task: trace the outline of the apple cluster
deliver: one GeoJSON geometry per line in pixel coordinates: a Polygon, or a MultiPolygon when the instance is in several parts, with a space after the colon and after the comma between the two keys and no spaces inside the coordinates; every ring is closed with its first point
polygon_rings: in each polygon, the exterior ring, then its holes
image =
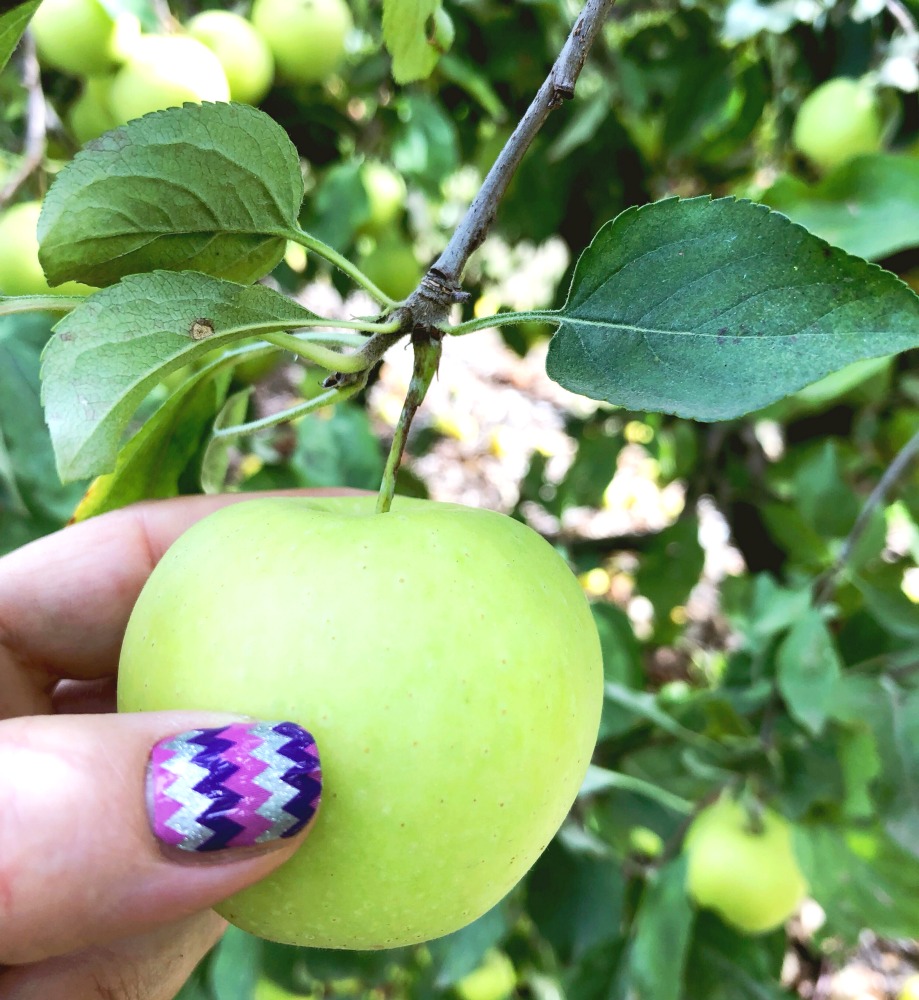
{"type": "Polygon", "coordinates": [[[346,53],[346,39],[353,26],[351,11],[345,0],[255,0],[249,19],[227,10],[205,10],[171,32],[145,33],[136,15],[126,11],[113,18],[99,0],[43,0],[33,19],[32,28],[41,65],[82,79],[82,89],[69,110],[69,126],[80,145],[127,121],[153,111],[189,102],[230,101],[260,104],[277,77],[291,84],[314,85],[328,79],[340,66],[346,53]]]}

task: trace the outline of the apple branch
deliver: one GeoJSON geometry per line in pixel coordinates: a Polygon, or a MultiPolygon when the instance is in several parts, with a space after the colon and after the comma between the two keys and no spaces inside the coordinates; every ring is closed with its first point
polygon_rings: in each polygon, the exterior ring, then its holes
{"type": "Polygon", "coordinates": [[[445,248],[409,301],[416,311],[416,318],[428,322],[440,322],[450,304],[462,297],[459,282],[468,259],[484,240],[495,218],[499,204],[528,148],[552,111],[574,96],[576,83],[589,51],[613,4],[613,0],[587,0],[550,72],[485,178],[479,191],[445,248]],[[432,310],[435,314],[429,317],[425,313],[432,310]]]}
{"type": "Polygon", "coordinates": [[[44,161],[49,114],[41,81],[39,65],[34,40],[28,30],[22,39],[22,82],[27,92],[26,119],[26,129],[22,163],[0,191],[0,208],[10,202],[18,190],[44,161]]]}

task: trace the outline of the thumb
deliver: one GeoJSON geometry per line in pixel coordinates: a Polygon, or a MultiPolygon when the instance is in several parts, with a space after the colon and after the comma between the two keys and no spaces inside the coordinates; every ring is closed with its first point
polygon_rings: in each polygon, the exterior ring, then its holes
{"type": "Polygon", "coordinates": [[[318,806],[321,781],[316,745],[309,733],[293,723],[262,722],[212,714],[173,712],[126,715],[36,716],[0,722],[0,802],[11,805],[0,810],[0,965],[30,962],[139,933],[206,908],[262,878],[292,855],[318,806]]]}

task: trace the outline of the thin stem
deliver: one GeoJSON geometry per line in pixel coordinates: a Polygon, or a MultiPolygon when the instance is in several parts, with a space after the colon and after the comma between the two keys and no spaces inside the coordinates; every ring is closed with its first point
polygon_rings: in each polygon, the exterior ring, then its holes
{"type": "Polygon", "coordinates": [[[360,269],[341,254],[317,238],[299,229],[295,235],[295,240],[305,248],[330,262],[358,285],[366,290],[375,300],[388,309],[393,309],[398,303],[387,295],[372,282],[360,269]]]}
{"type": "Polygon", "coordinates": [[[912,39],[919,37],[919,29],[910,12],[900,0],[886,0],[885,5],[890,15],[896,20],[904,35],[912,39]]]}
{"type": "Polygon", "coordinates": [[[22,82],[28,93],[26,112],[26,131],[23,152],[23,159],[19,167],[0,191],[0,208],[10,202],[18,190],[25,182],[43,163],[47,144],[48,110],[41,82],[40,69],[31,32],[27,31],[22,42],[23,71],[22,82]]]}
{"type": "Polygon", "coordinates": [[[579,794],[589,794],[608,789],[615,789],[635,793],[654,800],[667,808],[684,815],[692,814],[696,806],[691,802],[652,783],[637,777],[595,766],[591,766],[588,776],[590,783],[590,789],[579,794]]]}
{"type": "Polygon", "coordinates": [[[246,423],[213,430],[212,438],[217,439],[236,437],[266,429],[303,416],[315,410],[345,401],[359,391],[365,385],[365,380],[342,388],[331,389],[284,411],[246,423]]]}
{"type": "Polygon", "coordinates": [[[532,310],[524,312],[510,312],[475,318],[447,328],[444,332],[453,335],[459,336],[489,328],[498,328],[533,321],[553,322],[557,324],[562,320],[560,314],[554,310],[532,310]]]}
{"type": "Polygon", "coordinates": [[[833,592],[837,577],[848,561],[855,547],[867,529],[875,509],[887,499],[889,493],[919,454],[919,432],[916,432],[896,455],[866,500],[832,567],[828,570],[818,590],[815,600],[819,604],[829,599],[833,592]]]}
{"type": "Polygon", "coordinates": [[[72,297],[51,294],[42,295],[11,297],[0,297],[0,316],[31,312],[69,312],[84,302],[86,297],[72,297]]]}
{"type": "Polygon", "coordinates": [[[484,240],[496,215],[498,205],[527,150],[551,112],[574,95],[575,86],[589,51],[613,4],[613,0],[587,0],[549,74],[487,175],[478,193],[440,256],[431,269],[448,285],[457,286],[467,261],[474,251],[484,240]]]}
{"type": "Polygon", "coordinates": [[[437,371],[442,351],[442,341],[439,333],[417,328],[412,337],[414,356],[413,372],[386,463],[377,502],[376,513],[385,513],[390,510],[395,491],[395,478],[405,447],[409,431],[415,414],[422,403],[437,371]]]}
{"type": "Polygon", "coordinates": [[[345,354],[318,344],[306,342],[289,333],[280,332],[265,335],[264,339],[275,346],[289,351],[330,371],[341,371],[349,373],[356,373],[364,370],[366,365],[360,353],[345,354]]]}

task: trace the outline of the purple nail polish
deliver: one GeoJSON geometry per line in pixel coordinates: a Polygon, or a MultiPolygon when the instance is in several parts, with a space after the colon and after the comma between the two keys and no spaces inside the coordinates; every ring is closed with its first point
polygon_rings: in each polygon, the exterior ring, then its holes
{"type": "Polygon", "coordinates": [[[296,835],[309,821],[320,804],[321,774],[317,746],[311,734],[293,722],[257,722],[194,730],[160,741],[152,749],[148,771],[148,807],[154,834],[162,841],[186,851],[203,852],[256,845],[296,835]]]}

